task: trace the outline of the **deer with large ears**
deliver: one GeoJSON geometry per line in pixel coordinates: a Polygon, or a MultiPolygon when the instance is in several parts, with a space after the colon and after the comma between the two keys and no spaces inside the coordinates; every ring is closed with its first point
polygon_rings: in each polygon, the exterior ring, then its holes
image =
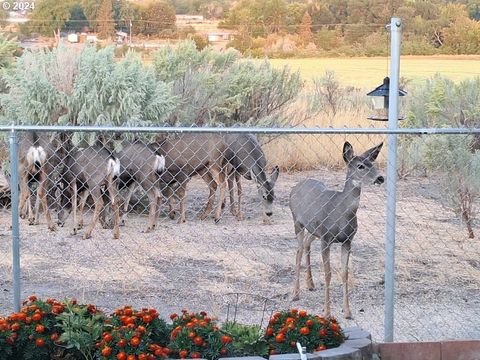
{"type": "Polygon", "coordinates": [[[343,158],[347,166],[347,172],[345,185],[342,191],[329,190],[321,181],[313,179],[307,179],[297,184],[291,191],[289,205],[293,216],[295,232],[298,242],[295,270],[295,280],[293,292],[293,300],[297,300],[299,296],[299,281],[301,261],[305,251],[306,256],[307,284],[310,291],[314,289],[310,260],[311,246],[312,241],[316,238],[321,239],[321,248],[325,279],[324,313],[326,317],[331,317],[330,292],[331,271],[330,266],[330,246],[334,243],[341,243],[341,258],[343,290],[343,312],[345,318],[351,318],[351,312],[348,299],[348,264],[352,241],[358,229],[357,218],[357,212],[359,205],[362,184],[380,184],[384,183],[384,177],[380,175],[373,163],[376,159],[384,143],[382,143],[368,150],[361,155],[355,156],[352,145],[346,141],[343,148],[343,158]]]}

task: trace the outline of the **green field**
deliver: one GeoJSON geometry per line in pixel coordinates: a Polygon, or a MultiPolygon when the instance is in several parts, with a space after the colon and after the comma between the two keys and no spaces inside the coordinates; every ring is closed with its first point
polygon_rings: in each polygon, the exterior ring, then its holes
{"type": "MultiPolygon", "coordinates": [[[[294,70],[299,70],[304,79],[310,79],[315,76],[320,76],[327,70],[333,70],[343,84],[364,88],[374,87],[380,84],[385,76],[387,76],[389,62],[388,58],[318,58],[296,59],[272,59],[271,62],[277,66],[289,65],[294,70]]],[[[401,69],[400,74],[401,76],[414,81],[427,79],[437,73],[457,81],[476,76],[480,76],[480,56],[403,56],[400,63],[401,69]]]]}

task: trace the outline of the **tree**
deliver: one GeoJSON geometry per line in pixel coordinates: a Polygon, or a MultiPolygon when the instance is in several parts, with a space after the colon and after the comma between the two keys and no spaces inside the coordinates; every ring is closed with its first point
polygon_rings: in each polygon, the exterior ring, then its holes
{"type": "Polygon", "coordinates": [[[68,31],[70,30],[73,31],[78,32],[82,31],[84,27],[87,27],[89,23],[88,22],[83,10],[82,6],[78,3],[74,3],[70,8],[70,15],[69,20],[65,22],[64,29],[68,31]]]}
{"type": "Polygon", "coordinates": [[[287,5],[285,0],[240,0],[229,12],[227,17],[221,26],[236,28],[240,26],[246,26],[246,29],[251,36],[265,36],[271,33],[276,33],[285,30],[287,9],[287,5]]]}
{"type": "Polygon", "coordinates": [[[103,0],[98,11],[97,20],[98,24],[97,28],[100,39],[108,39],[115,34],[115,25],[113,19],[113,13],[112,0],[103,0]]]}
{"type": "Polygon", "coordinates": [[[307,11],[307,5],[301,3],[296,2],[287,4],[286,17],[285,22],[287,31],[290,33],[297,33],[299,25],[301,22],[305,12],[307,11]]]}
{"type": "Polygon", "coordinates": [[[312,20],[310,14],[306,11],[302,19],[299,30],[299,35],[303,44],[303,45],[307,45],[312,42],[313,42],[313,35],[311,27],[312,27],[312,20]]]}
{"type": "Polygon", "coordinates": [[[99,8],[102,3],[100,1],[96,0],[81,0],[81,5],[83,9],[83,11],[88,21],[89,21],[90,27],[92,30],[96,31],[98,23],[97,24],[98,14],[99,8]]]}
{"type": "Polygon", "coordinates": [[[0,33],[0,72],[2,68],[6,68],[10,66],[13,60],[13,55],[16,50],[17,50],[18,46],[18,45],[17,41],[13,39],[9,39],[2,33],[0,33]]]}
{"type": "Polygon", "coordinates": [[[53,34],[58,44],[60,37],[60,31],[70,17],[70,9],[72,5],[70,1],[46,0],[40,0],[35,2],[35,8],[28,22],[23,27],[23,31],[28,29],[28,33],[35,32],[48,36],[53,34]]]}
{"type": "Polygon", "coordinates": [[[136,16],[134,22],[134,29],[136,33],[140,33],[146,35],[158,35],[166,31],[172,32],[176,30],[176,24],[175,8],[169,3],[161,1],[155,2],[157,1],[137,6],[136,16]]]}

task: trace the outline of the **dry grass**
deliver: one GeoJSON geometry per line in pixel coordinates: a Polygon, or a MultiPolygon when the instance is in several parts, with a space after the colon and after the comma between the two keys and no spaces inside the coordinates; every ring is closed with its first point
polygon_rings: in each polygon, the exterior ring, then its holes
{"type": "MultiPolygon", "coordinates": [[[[278,164],[282,170],[290,171],[297,170],[299,171],[317,169],[322,165],[335,168],[343,165],[342,154],[342,146],[345,141],[349,141],[358,153],[362,152],[368,148],[386,140],[386,136],[382,135],[319,135],[313,136],[292,135],[278,137],[265,145],[264,150],[268,159],[270,164],[278,164]]],[[[305,121],[301,126],[306,127],[333,128],[341,129],[342,128],[385,128],[386,124],[382,122],[373,122],[367,119],[368,114],[367,111],[352,112],[348,111],[341,111],[333,117],[321,116],[305,121]]],[[[382,164],[386,157],[386,145],[377,161],[382,164]]]]}
{"type": "MultiPolygon", "coordinates": [[[[317,58],[295,59],[271,59],[270,61],[276,66],[280,67],[286,65],[290,66],[294,70],[299,70],[303,78],[308,80],[316,76],[321,76],[328,70],[334,71],[342,83],[347,86],[352,86],[369,89],[378,86],[389,72],[389,58],[371,57],[373,58],[317,58]]],[[[422,81],[438,73],[455,81],[459,81],[476,76],[480,76],[480,67],[478,66],[479,56],[402,56],[401,61],[401,76],[415,81],[422,81]]]]}

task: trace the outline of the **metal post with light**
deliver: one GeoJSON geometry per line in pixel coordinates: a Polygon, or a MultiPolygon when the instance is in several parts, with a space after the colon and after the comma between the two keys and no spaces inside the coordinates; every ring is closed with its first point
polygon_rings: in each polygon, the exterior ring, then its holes
{"type": "MultiPolygon", "coordinates": [[[[385,291],[384,328],[384,342],[393,342],[394,336],[394,310],[395,276],[394,266],[395,266],[394,256],[395,252],[395,227],[396,205],[396,178],[397,134],[389,133],[388,138],[387,173],[386,178],[387,197],[386,218],[385,270],[385,291]]],[[[407,93],[399,91],[400,53],[402,22],[400,18],[391,18],[390,28],[391,40],[391,49],[390,78],[379,87],[369,94],[375,95],[377,94],[383,96],[383,109],[387,104],[388,114],[388,129],[393,131],[397,129],[397,125],[399,118],[398,104],[400,96],[404,96],[407,93]],[[381,88],[383,85],[387,85],[388,93],[388,97],[385,88],[381,88]]]]}

